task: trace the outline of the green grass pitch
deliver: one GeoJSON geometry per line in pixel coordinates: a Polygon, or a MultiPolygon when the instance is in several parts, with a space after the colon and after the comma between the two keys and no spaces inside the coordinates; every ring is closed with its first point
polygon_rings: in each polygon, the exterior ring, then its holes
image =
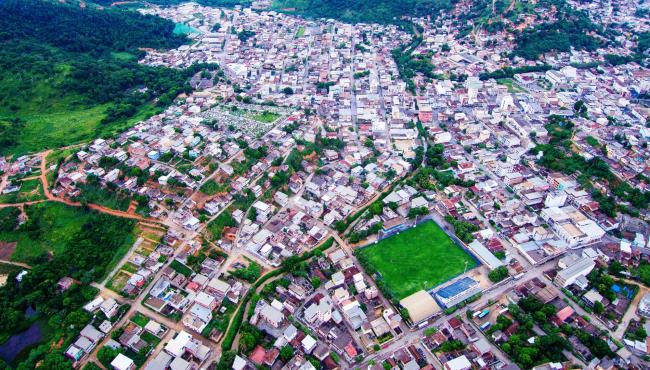
{"type": "Polygon", "coordinates": [[[475,259],[459,246],[433,221],[429,221],[404,231],[358,251],[360,255],[364,256],[381,275],[384,282],[397,299],[401,299],[423,289],[428,290],[464,272],[467,266],[467,271],[477,266],[475,259]]]}

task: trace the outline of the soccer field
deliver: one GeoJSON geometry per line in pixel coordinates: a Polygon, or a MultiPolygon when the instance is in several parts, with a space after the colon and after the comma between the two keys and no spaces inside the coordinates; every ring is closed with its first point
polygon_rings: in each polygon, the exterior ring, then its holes
{"type": "Polygon", "coordinates": [[[359,257],[368,261],[372,267],[380,273],[384,282],[397,299],[401,299],[423,289],[428,290],[464,272],[467,262],[467,270],[474,268],[477,264],[476,260],[463,249],[454,243],[434,221],[429,221],[383,240],[376,244],[359,250],[358,253],[359,257]]]}

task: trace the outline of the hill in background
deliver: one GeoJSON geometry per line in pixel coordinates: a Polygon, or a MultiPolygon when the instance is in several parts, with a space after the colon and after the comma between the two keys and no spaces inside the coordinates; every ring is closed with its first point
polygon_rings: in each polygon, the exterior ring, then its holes
{"type": "Polygon", "coordinates": [[[173,33],[174,23],[158,17],[140,15],[136,12],[105,9],[93,6],[82,6],[78,3],[62,3],[43,0],[7,0],[0,3],[0,84],[0,154],[31,152],[88,140],[100,135],[113,132],[171,102],[178,92],[187,88],[185,72],[177,70],[139,66],[136,61],[142,52],[140,48],[164,49],[177,47],[185,43],[186,39],[173,33]],[[158,98],[158,108],[152,103],[158,98]]]}

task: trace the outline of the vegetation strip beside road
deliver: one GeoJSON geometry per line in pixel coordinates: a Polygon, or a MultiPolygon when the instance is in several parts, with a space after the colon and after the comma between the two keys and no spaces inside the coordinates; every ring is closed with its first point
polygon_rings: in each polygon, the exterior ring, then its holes
{"type": "Polygon", "coordinates": [[[267,273],[261,277],[251,286],[232,319],[224,337],[221,347],[223,352],[231,350],[238,332],[243,322],[244,315],[247,307],[254,293],[265,283],[270,279],[292,271],[296,264],[303,262],[328,249],[335,243],[333,237],[329,237],[319,246],[309,251],[304,253],[300,256],[293,256],[284,261],[280,267],[267,273]]]}

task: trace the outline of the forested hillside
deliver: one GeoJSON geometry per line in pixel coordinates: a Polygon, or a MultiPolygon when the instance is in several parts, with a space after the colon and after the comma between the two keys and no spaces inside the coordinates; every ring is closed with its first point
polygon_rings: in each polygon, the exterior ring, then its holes
{"type": "Polygon", "coordinates": [[[592,32],[602,34],[601,27],[593,23],[585,12],[577,10],[563,0],[545,0],[538,5],[548,9],[556,8],[555,20],[545,22],[539,25],[523,31],[516,39],[517,47],[513,54],[529,59],[536,59],[542,54],[551,51],[568,52],[572,47],[578,50],[594,50],[601,45],[603,41],[587,34],[592,32]]]}
{"type": "Polygon", "coordinates": [[[72,4],[68,6],[53,2],[40,0],[6,0],[0,3],[0,9],[3,15],[0,19],[0,40],[4,41],[20,39],[26,39],[48,44],[72,52],[90,52],[98,54],[108,51],[127,51],[140,47],[163,48],[177,47],[184,42],[184,38],[172,34],[174,24],[161,18],[152,16],[143,16],[137,13],[101,10],[72,4]]]}
{"type": "MultiPolygon", "coordinates": [[[[207,6],[222,7],[232,7],[236,5],[240,5],[244,6],[252,4],[252,0],[191,0],[194,2],[203,5],[207,6]]],[[[160,5],[162,6],[175,5],[189,1],[187,0],[147,0],[146,2],[148,3],[160,5]]],[[[95,3],[100,5],[109,6],[116,3],[118,4],[121,2],[114,0],[91,0],[95,3]]]]}
{"type": "Polygon", "coordinates": [[[364,23],[392,23],[404,16],[420,16],[435,15],[445,9],[450,9],[455,2],[454,0],[405,0],[399,1],[387,0],[277,0],[272,4],[275,9],[298,14],[314,18],[332,18],[355,23],[359,22],[364,23]]]}
{"type": "Polygon", "coordinates": [[[5,0],[0,3],[0,73],[0,135],[3,139],[0,154],[31,152],[87,140],[100,135],[107,134],[127,124],[129,119],[140,118],[169,103],[177,93],[186,89],[187,72],[162,68],[152,68],[139,65],[136,59],[143,53],[138,48],[174,48],[186,42],[185,38],[173,34],[174,22],[151,16],[143,16],[136,12],[102,9],[95,6],[82,6],[78,3],[62,3],[45,0],[5,0]],[[159,99],[157,104],[152,104],[155,98],[159,99]]]}

